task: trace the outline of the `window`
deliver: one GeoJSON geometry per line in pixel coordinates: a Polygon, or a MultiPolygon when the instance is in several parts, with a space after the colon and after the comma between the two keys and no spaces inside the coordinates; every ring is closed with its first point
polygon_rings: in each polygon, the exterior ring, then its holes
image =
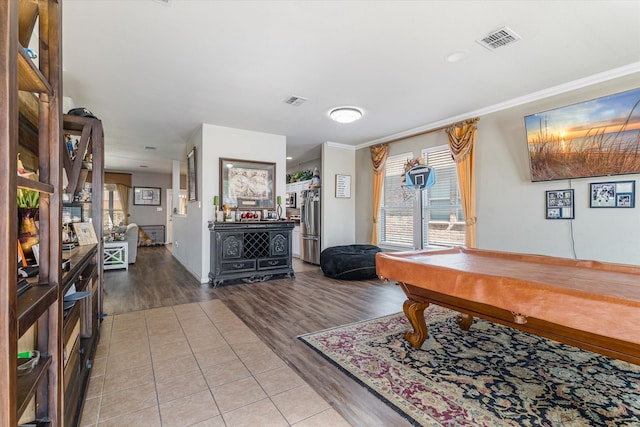
{"type": "Polygon", "coordinates": [[[423,217],[422,238],[422,247],[426,247],[431,244],[442,245],[463,245],[465,240],[465,221],[461,203],[455,163],[452,158],[449,148],[445,146],[422,150],[422,155],[427,165],[432,167],[436,174],[435,184],[424,192],[422,200],[423,217]]]}
{"type": "Polygon", "coordinates": [[[104,184],[103,199],[103,221],[104,227],[110,229],[124,225],[125,225],[125,217],[116,184],[104,184]]]}
{"type": "Polygon", "coordinates": [[[379,218],[379,244],[389,247],[396,247],[408,249],[414,248],[414,203],[411,192],[403,191],[402,184],[402,177],[406,161],[414,157],[412,152],[387,157],[385,164],[385,171],[379,218]]]}
{"type": "Polygon", "coordinates": [[[403,185],[404,164],[415,156],[410,152],[388,157],[385,166],[385,173],[379,218],[379,245],[389,248],[404,249],[425,248],[431,245],[464,245],[465,229],[465,222],[460,199],[455,165],[447,145],[421,151],[426,164],[432,167],[435,173],[435,184],[427,190],[418,191],[409,189],[403,185]]]}

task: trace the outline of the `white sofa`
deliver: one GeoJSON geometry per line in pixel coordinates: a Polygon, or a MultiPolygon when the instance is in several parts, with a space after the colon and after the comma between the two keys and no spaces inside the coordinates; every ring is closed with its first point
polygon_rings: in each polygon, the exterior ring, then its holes
{"type": "Polygon", "coordinates": [[[138,224],[132,223],[127,225],[125,233],[125,237],[128,243],[128,263],[130,264],[135,263],[137,254],[138,240],[138,224]]]}

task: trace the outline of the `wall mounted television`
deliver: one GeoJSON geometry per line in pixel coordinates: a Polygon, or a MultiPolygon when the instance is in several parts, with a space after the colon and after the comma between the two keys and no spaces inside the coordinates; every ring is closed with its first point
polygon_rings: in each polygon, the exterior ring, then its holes
{"type": "Polygon", "coordinates": [[[590,177],[640,173],[640,88],[526,116],[525,126],[532,182],[590,177]]]}

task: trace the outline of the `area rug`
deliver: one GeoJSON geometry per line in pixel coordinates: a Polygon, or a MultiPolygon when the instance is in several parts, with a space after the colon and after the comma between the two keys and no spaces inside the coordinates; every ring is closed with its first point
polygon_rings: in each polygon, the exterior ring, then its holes
{"type": "Polygon", "coordinates": [[[476,318],[468,333],[460,329],[455,321],[456,312],[432,305],[425,312],[430,336],[421,349],[413,349],[402,335],[411,328],[404,315],[400,313],[297,337],[371,391],[414,425],[433,426],[565,426],[572,427],[595,426],[640,426],[640,367],[476,318]]]}

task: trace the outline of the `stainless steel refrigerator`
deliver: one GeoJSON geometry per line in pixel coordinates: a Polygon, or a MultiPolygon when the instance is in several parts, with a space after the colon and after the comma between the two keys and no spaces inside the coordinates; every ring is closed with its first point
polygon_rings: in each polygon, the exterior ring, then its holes
{"type": "Polygon", "coordinates": [[[314,188],[302,191],[301,196],[300,226],[301,244],[301,260],[310,263],[320,265],[321,240],[320,242],[321,226],[321,212],[320,208],[321,196],[320,188],[314,188]]]}

